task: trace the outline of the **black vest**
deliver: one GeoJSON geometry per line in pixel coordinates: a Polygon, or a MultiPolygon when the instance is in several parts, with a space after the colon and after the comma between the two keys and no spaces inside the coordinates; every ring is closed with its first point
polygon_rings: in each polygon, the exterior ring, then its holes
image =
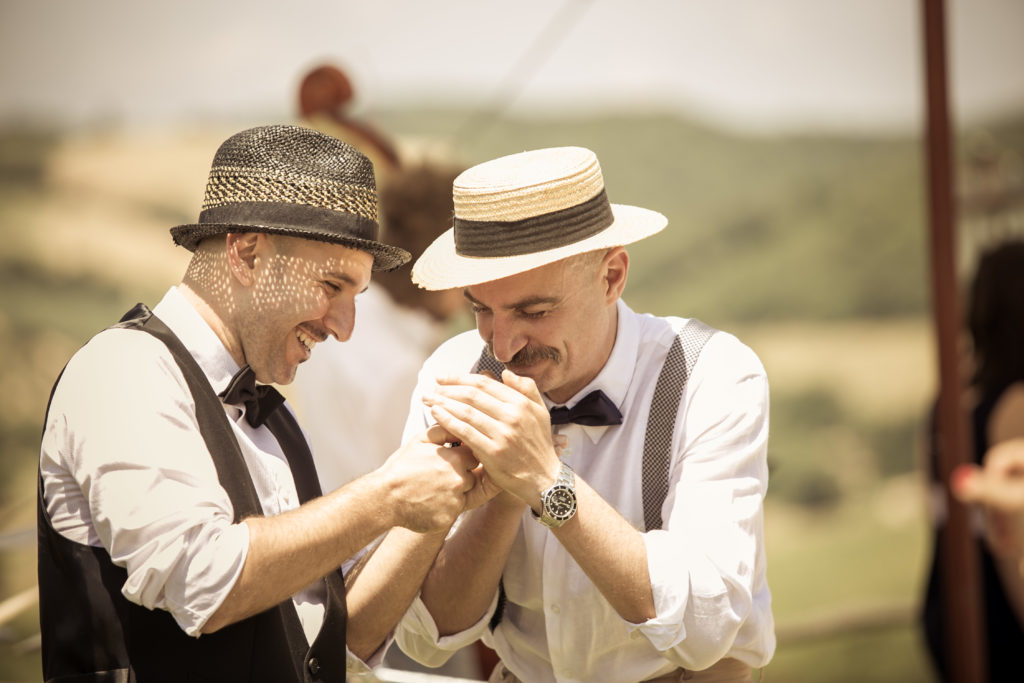
{"type": "MultiPolygon", "coordinates": [[[[185,634],[166,610],[149,610],[127,600],[120,592],[128,572],[112,563],[106,549],[72,542],[53,529],[46,511],[40,475],[38,497],[38,566],[43,675],[46,681],[174,682],[207,681],[221,683],[228,681],[319,683],[345,680],[346,660],[345,637],[346,614],[344,581],[339,570],[326,576],[327,600],[324,623],[312,646],[308,645],[293,603],[290,599],[252,617],[196,639],[185,634]]],[[[179,339],[140,303],[117,325],[150,333],[166,344],[181,369],[194,398],[200,430],[218,472],[218,478],[233,503],[236,522],[262,512],[253,483],[221,403],[203,373],[179,339]]],[[[309,450],[297,462],[289,460],[301,499],[320,494],[309,450]]],[[[280,428],[299,429],[288,410],[278,409],[269,419],[281,421],[280,428]]]]}

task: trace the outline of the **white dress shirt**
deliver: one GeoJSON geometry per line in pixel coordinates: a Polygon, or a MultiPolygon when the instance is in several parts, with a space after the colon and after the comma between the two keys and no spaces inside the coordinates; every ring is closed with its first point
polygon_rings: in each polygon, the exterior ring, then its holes
{"type": "MultiPolygon", "coordinates": [[[[767,487],[768,383],[757,355],[731,335],[719,331],[707,342],[691,374],[679,406],[673,437],[669,492],[662,509],[664,528],[643,533],[657,617],[636,625],[621,618],[550,531],[525,512],[502,577],[508,600],[501,623],[492,634],[487,626],[497,600],[477,624],[462,633],[441,637],[422,600],[416,599],[399,628],[398,641],[404,651],[428,665],[443,661],[448,652],[479,638],[495,649],[507,667],[523,681],[642,681],[682,667],[699,671],[728,656],[757,668],[767,663],[775,650],[763,535],[763,502],[767,487]]],[[[556,428],[570,440],[564,460],[635,528],[643,530],[641,463],[648,412],[655,384],[674,336],[672,326],[686,321],[636,314],[619,301],[617,338],[608,362],[593,381],[566,403],[570,406],[595,389],[601,389],[620,407],[625,422],[615,427],[568,425],[556,428]]],[[[424,364],[406,428],[406,437],[431,421],[419,397],[434,390],[437,375],[468,371],[480,354],[482,342],[475,330],[450,339],[424,364]]]]}
{"type": "MultiPolygon", "coordinates": [[[[43,435],[40,462],[47,510],[55,530],[75,542],[104,547],[115,564],[128,570],[122,592],[127,599],[150,609],[166,609],[186,633],[196,637],[227,596],[245,563],[249,541],[248,526],[233,522],[233,508],[199,430],[193,397],[178,366],[166,345],[151,335],[137,330],[108,329],[95,336],[71,358],[54,393],[43,435]]],[[[265,425],[254,429],[243,419],[244,409],[225,404],[224,408],[247,465],[265,516],[275,516],[300,505],[289,465],[275,437],[265,425]]],[[[171,288],[153,311],[185,345],[218,394],[240,368],[220,340],[177,288],[171,288]]],[[[292,597],[308,640],[312,643],[322,624],[326,598],[320,581],[292,597]]],[[[364,670],[365,666],[349,653],[349,669],[364,670]]]]}

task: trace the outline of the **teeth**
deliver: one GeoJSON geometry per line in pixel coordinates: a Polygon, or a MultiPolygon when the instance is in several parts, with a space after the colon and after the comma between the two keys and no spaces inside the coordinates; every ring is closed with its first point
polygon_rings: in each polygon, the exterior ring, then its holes
{"type": "Polygon", "coordinates": [[[300,330],[295,333],[300,342],[306,347],[308,351],[311,351],[316,342],[315,340],[300,330]]]}

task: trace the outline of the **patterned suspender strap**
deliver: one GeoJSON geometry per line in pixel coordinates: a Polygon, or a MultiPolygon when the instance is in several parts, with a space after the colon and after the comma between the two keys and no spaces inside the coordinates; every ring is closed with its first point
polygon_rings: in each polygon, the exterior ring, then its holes
{"type": "Polygon", "coordinates": [[[642,467],[642,494],[645,530],[662,529],[662,507],[668,492],[669,472],[671,460],[671,444],[679,405],[686,383],[704,345],[717,331],[697,319],[690,319],[676,334],[658,378],[652,400],[645,437],[642,467]]]}
{"type": "Polygon", "coordinates": [[[477,373],[481,373],[485,370],[491,371],[500,383],[502,371],[505,369],[505,365],[492,356],[487,350],[485,345],[480,356],[474,365],[472,372],[477,373]]]}
{"type": "MultiPolygon", "coordinates": [[[[478,359],[473,366],[472,372],[477,373],[487,370],[493,373],[499,382],[501,379],[501,374],[506,367],[489,353],[485,345],[478,359]]],[[[504,588],[503,579],[500,579],[498,588],[499,592],[497,607],[489,623],[489,630],[493,632],[502,619],[506,601],[506,593],[504,588]]]]}

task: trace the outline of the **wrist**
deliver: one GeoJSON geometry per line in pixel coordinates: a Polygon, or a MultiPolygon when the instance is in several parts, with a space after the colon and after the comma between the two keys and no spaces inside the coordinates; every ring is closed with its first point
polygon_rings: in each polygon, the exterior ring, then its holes
{"type": "Polygon", "coordinates": [[[535,514],[539,515],[543,508],[543,494],[555,484],[562,472],[563,462],[556,454],[556,458],[545,467],[543,472],[533,479],[530,490],[529,495],[523,499],[535,514]]]}
{"type": "Polygon", "coordinates": [[[523,508],[528,506],[524,501],[508,491],[503,490],[493,498],[489,505],[499,511],[509,511],[510,513],[521,514],[523,508]]]}
{"type": "Polygon", "coordinates": [[[355,481],[364,485],[359,488],[363,504],[376,509],[377,518],[382,521],[387,529],[403,526],[403,517],[402,512],[404,505],[400,482],[384,468],[378,468],[355,481]]]}
{"type": "Polygon", "coordinates": [[[577,513],[577,500],[574,471],[562,461],[559,473],[553,484],[542,492],[540,497],[541,503],[539,509],[532,510],[534,518],[549,528],[559,528],[567,522],[577,513]]]}

